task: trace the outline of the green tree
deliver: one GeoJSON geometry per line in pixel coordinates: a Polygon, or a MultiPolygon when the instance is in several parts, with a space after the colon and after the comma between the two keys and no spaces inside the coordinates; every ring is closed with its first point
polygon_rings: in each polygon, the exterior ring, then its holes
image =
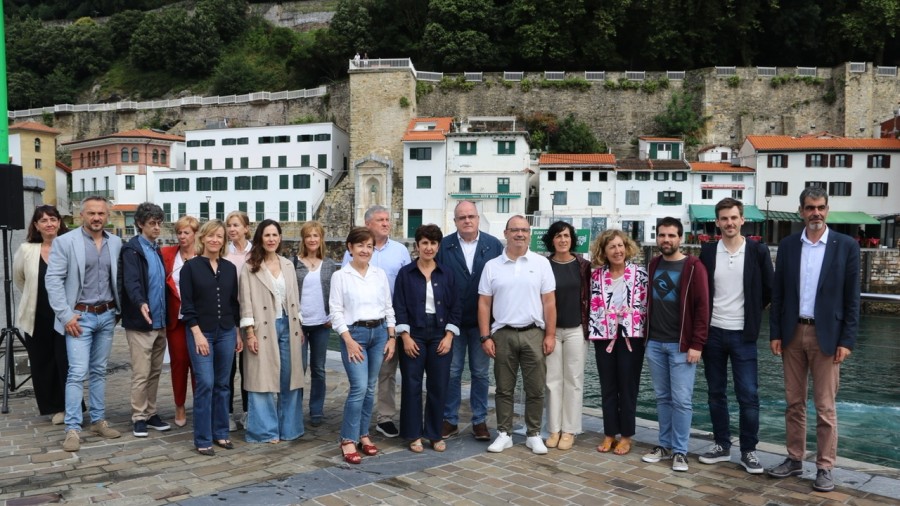
{"type": "Polygon", "coordinates": [[[499,63],[499,55],[498,48],[494,41],[496,37],[496,17],[499,13],[496,8],[493,0],[430,0],[429,5],[429,22],[425,28],[422,43],[423,54],[428,62],[441,68],[446,71],[459,70],[466,68],[490,68],[499,63]]]}
{"type": "Polygon", "coordinates": [[[215,28],[219,38],[226,43],[240,36],[247,27],[247,16],[248,2],[244,0],[200,0],[197,4],[195,17],[209,23],[215,28]]]}
{"type": "Polygon", "coordinates": [[[117,13],[111,16],[106,24],[109,30],[111,43],[114,51],[118,54],[127,54],[133,34],[143,19],[144,13],[137,10],[127,10],[117,13]]]}
{"type": "Polygon", "coordinates": [[[64,30],[64,35],[66,42],[67,57],[65,63],[64,68],[76,81],[100,74],[108,69],[114,56],[114,53],[109,30],[106,26],[98,24],[89,18],[81,18],[64,30]]]}
{"type": "Polygon", "coordinates": [[[338,45],[333,49],[344,55],[345,59],[349,61],[356,52],[365,53],[373,44],[372,33],[382,28],[373,26],[369,10],[372,5],[371,0],[341,0],[338,5],[331,21],[329,30],[334,36],[331,40],[338,45]]]}
{"type": "Polygon", "coordinates": [[[586,123],[577,120],[570,113],[559,126],[559,132],[555,139],[551,144],[551,152],[558,153],[569,153],[573,154],[586,153],[605,153],[607,150],[605,145],[597,140],[590,128],[586,123]]]}
{"type": "Polygon", "coordinates": [[[12,110],[27,109],[45,105],[43,101],[43,85],[39,76],[32,72],[27,70],[11,71],[7,76],[8,100],[8,109],[12,110]]]}
{"type": "Polygon", "coordinates": [[[694,145],[698,140],[698,136],[704,127],[706,119],[700,116],[696,97],[692,93],[674,91],[667,105],[665,111],[654,118],[660,135],[669,136],[684,136],[687,144],[694,145]]]}
{"type": "Polygon", "coordinates": [[[900,23],[900,3],[896,0],[860,0],[859,9],[842,15],[839,20],[842,38],[853,46],[857,54],[865,54],[877,64],[885,62],[885,48],[891,41],[895,41],[900,23]]]}
{"type": "Polygon", "coordinates": [[[134,65],[145,70],[164,70],[174,75],[207,75],[214,67],[218,60],[222,45],[215,28],[208,19],[190,15],[182,8],[171,8],[147,14],[143,19],[132,37],[129,56],[134,65]]]}

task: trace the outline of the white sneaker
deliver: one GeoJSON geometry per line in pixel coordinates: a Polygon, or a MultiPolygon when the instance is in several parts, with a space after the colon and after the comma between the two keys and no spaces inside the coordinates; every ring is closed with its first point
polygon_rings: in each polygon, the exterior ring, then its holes
{"type": "MultiPolygon", "coordinates": [[[[499,453],[513,446],[512,438],[505,432],[498,432],[498,436],[494,441],[487,449],[488,452],[499,453]]],[[[546,454],[546,447],[545,452],[546,454]]]]}
{"type": "Polygon", "coordinates": [[[537,436],[531,436],[526,439],[526,447],[531,449],[534,454],[541,455],[547,454],[548,450],[543,441],[539,435],[537,436]]]}
{"type": "Polygon", "coordinates": [[[233,417],[229,417],[229,432],[233,432],[238,430],[237,424],[236,423],[233,417]]]}

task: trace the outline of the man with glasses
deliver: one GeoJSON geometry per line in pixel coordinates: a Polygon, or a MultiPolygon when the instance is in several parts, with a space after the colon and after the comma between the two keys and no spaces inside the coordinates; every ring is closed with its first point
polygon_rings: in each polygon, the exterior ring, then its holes
{"type": "Polygon", "coordinates": [[[486,263],[479,284],[478,320],[483,350],[488,356],[495,359],[494,372],[496,385],[495,398],[498,435],[487,451],[498,453],[512,446],[513,399],[519,368],[522,373],[525,395],[526,446],[536,454],[544,454],[548,452],[540,434],[546,374],[545,357],[553,352],[556,336],[555,278],[548,258],[529,251],[530,227],[524,216],[516,215],[508,220],[504,234],[508,244],[501,255],[486,263]]]}
{"type": "Polygon", "coordinates": [[[854,348],[858,330],[860,306],[860,246],[850,237],[827,228],[826,223],[828,212],[828,194],[822,188],[806,187],[800,195],[800,214],[805,224],[803,231],[787,237],[780,242],[776,261],[770,320],[770,347],[774,355],[783,357],[786,405],[785,415],[787,458],[779,465],[767,471],[770,477],[781,478],[803,474],[802,462],[806,449],[806,428],[808,376],[812,375],[816,422],[817,450],[816,461],[817,475],[812,488],[817,491],[828,492],[834,489],[832,470],[836,461],[838,430],[835,400],[840,378],[840,366],[854,348]]]}
{"type": "Polygon", "coordinates": [[[501,254],[503,247],[497,238],[479,230],[480,219],[475,204],[470,201],[462,201],[455,207],[454,220],[457,232],[443,239],[436,259],[453,273],[463,310],[459,336],[454,337],[447,402],[444,410],[442,435],[444,439],[459,434],[458,413],[461,402],[461,379],[468,352],[470,377],[470,405],[472,413],[472,429],[475,440],[486,441],[491,440],[486,422],[490,359],[481,348],[478,324],[478,286],[485,263],[501,254]]]}
{"type": "Polygon", "coordinates": [[[139,205],[135,212],[135,224],[139,233],[123,246],[120,257],[121,290],[123,305],[122,320],[130,350],[132,370],[131,401],[133,429],[134,437],[148,437],[148,427],[158,431],[167,431],[171,427],[160,419],[157,410],[157,392],[166,346],[166,326],[165,273],[162,256],[156,241],[160,234],[164,213],[157,204],[146,202],[139,205]]]}

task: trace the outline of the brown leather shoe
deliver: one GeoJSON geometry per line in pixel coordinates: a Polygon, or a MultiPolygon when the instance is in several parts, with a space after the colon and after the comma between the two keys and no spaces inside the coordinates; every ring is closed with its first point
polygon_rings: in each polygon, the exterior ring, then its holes
{"type": "Polygon", "coordinates": [[[479,441],[490,441],[491,437],[485,422],[481,422],[483,423],[474,424],[472,428],[475,439],[479,441]]]}
{"type": "Polygon", "coordinates": [[[442,429],[442,439],[446,439],[458,435],[459,433],[458,425],[451,424],[444,419],[442,429]]]}

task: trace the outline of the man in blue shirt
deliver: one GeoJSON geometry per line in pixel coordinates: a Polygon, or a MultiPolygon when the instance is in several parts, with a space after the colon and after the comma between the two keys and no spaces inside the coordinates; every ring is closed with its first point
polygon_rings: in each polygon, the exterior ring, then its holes
{"type": "Polygon", "coordinates": [[[140,233],[123,246],[120,257],[120,291],[123,303],[122,320],[131,353],[132,371],[131,403],[132,409],[133,434],[137,437],[147,437],[147,427],[160,431],[168,431],[171,427],[158,417],[156,404],[159,379],[167,343],[165,331],[166,325],[165,276],[162,257],[156,242],[160,234],[164,213],[158,205],[148,202],[139,205],[135,213],[135,226],[140,233]]]}

